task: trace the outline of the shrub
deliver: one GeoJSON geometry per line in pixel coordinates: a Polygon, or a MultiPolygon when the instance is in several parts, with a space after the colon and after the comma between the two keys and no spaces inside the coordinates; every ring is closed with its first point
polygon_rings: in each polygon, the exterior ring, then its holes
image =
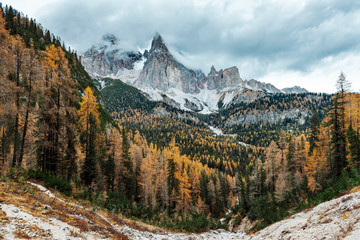
{"type": "Polygon", "coordinates": [[[34,179],[39,180],[44,182],[44,186],[48,188],[52,188],[56,189],[60,192],[69,197],[72,193],[72,187],[69,181],[64,178],[60,178],[50,173],[45,173],[43,172],[39,169],[30,169],[27,174],[29,179],[34,179]]]}

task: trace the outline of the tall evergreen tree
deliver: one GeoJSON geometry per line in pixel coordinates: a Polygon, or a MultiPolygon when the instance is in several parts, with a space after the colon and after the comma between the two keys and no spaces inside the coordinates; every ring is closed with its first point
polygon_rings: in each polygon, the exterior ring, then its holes
{"type": "Polygon", "coordinates": [[[350,156],[348,160],[350,166],[353,167],[359,167],[360,165],[360,134],[353,129],[352,124],[350,124],[346,132],[349,145],[349,154],[350,156]]]}
{"type": "Polygon", "coordinates": [[[13,159],[12,166],[18,166],[19,162],[20,146],[20,134],[19,130],[20,112],[20,96],[22,87],[21,84],[23,82],[21,78],[21,72],[23,67],[24,57],[25,45],[20,37],[16,37],[14,40],[14,55],[15,75],[16,91],[15,106],[16,110],[14,126],[14,130],[13,159]]]}
{"type": "Polygon", "coordinates": [[[332,176],[340,176],[342,171],[346,166],[346,146],[345,123],[345,98],[347,82],[344,74],[341,73],[337,82],[337,86],[338,90],[332,99],[328,114],[330,118],[327,124],[330,128],[331,140],[331,155],[330,153],[329,158],[331,168],[331,172],[332,176]]]}
{"type": "Polygon", "coordinates": [[[173,157],[170,157],[167,161],[167,177],[168,191],[169,197],[174,189],[175,189],[176,193],[178,190],[178,185],[175,177],[176,169],[176,164],[174,161],[173,157]]]}
{"type": "Polygon", "coordinates": [[[92,113],[90,113],[88,122],[89,126],[87,137],[87,139],[85,161],[83,165],[81,176],[81,178],[85,184],[87,186],[91,185],[97,176],[97,166],[96,168],[97,163],[96,158],[97,160],[96,143],[96,134],[97,136],[96,122],[94,117],[92,113]]]}
{"type": "Polygon", "coordinates": [[[310,121],[310,126],[309,147],[309,155],[312,155],[313,149],[318,146],[317,145],[316,143],[319,139],[318,138],[320,123],[320,118],[318,114],[317,110],[315,106],[313,106],[310,121]]]}
{"type": "Polygon", "coordinates": [[[125,191],[125,194],[128,198],[133,200],[135,196],[136,188],[135,184],[136,182],[136,178],[135,173],[133,167],[132,161],[130,157],[130,151],[129,153],[130,145],[127,133],[125,128],[123,126],[122,131],[122,158],[123,168],[120,174],[123,186],[123,190],[125,191]]]}
{"type": "Polygon", "coordinates": [[[104,173],[106,178],[106,182],[107,188],[109,191],[113,191],[114,190],[115,172],[115,168],[114,155],[115,154],[111,153],[109,155],[108,153],[108,158],[104,165],[104,173]]]}
{"type": "Polygon", "coordinates": [[[39,100],[40,110],[38,125],[38,132],[39,138],[37,142],[38,152],[39,164],[44,171],[49,171],[54,173],[58,173],[58,165],[63,166],[62,161],[66,147],[66,121],[66,113],[70,111],[75,112],[74,106],[70,104],[74,96],[74,91],[73,87],[74,81],[70,75],[70,70],[68,67],[68,62],[62,49],[53,45],[46,47],[44,54],[44,68],[46,71],[46,77],[43,88],[43,97],[39,100]]]}
{"type": "Polygon", "coordinates": [[[294,179],[296,171],[296,163],[294,162],[295,148],[295,143],[292,136],[290,135],[288,139],[287,154],[286,152],[287,167],[290,174],[289,173],[290,184],[289,188],[292,189],[296,188],[295,187],[295,184],[294,179]]]}
{"type": "Polygon", "coordinates": [[[85,161],[82,170],[81,177],[86,185],[90,185],[95,179],[97,175],[97,167],[96,169],[97,161],[97,148],[96,144],[99,124],[99,119],[98,104],[95,100],[95,97],[92,90],[89,87],[84,90],[85,95],[80,103],[80,109],[78,110],[80,126],[82,131],[82,141],[84,146],[85,156],[85,161]]]}

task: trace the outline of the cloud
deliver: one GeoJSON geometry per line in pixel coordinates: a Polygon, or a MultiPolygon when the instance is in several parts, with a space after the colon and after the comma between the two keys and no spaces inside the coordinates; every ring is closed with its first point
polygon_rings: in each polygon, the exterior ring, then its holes
{"type": "MultiPolygon", "coordinates": [[[[360,56],[360,30],[360,1],[346,0],[249,0],[245,1],[229,0],[218,1],[206,0],[151,0],[106,0],[53,0],[48,4],[42,3],[43,7],[33,11],[42,25],[61,37],[67,44],[82,52],[101,39],[102,34],[112,33],[119,37],[122,45],[128,48],[143,49],[148,47],[155,32],[159,32],[176,57],[187,66],[202,69],[206,74],[213,64],[218,69],[236,65],[239,69],[242,77],[248,79],[252,78],[270,81],[275,84],[288,81],[289,85],[296,80],[304,82],[304,78],[311,80],[314,86],[306,86],[311,90],[320,89],[321,84],[327,79],[336,79],[339,72],[347,70],[354,73],[360,69],[354,64],[344,65],[343,62],[360,56]],[[331,72],[337,76],[327,76],[331,72]],[[325,62],[324,59],[333,59],[325,62]]],[[[335,91],[332,86],[325,91],[335,91]]],[[[21,0],[11,0],[15,2],[21,2],[21,0]]],[[[25,13],[27,9],[19,9],[25,13]]]]}

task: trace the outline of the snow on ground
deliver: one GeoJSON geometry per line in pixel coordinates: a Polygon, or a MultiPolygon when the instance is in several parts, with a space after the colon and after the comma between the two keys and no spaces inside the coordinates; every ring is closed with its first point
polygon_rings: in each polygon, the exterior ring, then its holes
{"type": "MultiPolygon", "coordinates": [[[[213,126],[210,126],[209,124],[209,128],[213,133],[214,131],[215,135],[219,136],[223,135],[224,136],[229,136],[235,138],[236,138],[236,134],[224,134],[222,130],[213,126]]],[[[243,142],[237,141],[237,143],[245,147],[250,147],[253,145],[248,144],[243,142]]]]}
{"type": "Polygon", "coordinates": [[[163,101],[162,95],[165,95],[176,103],[178,103],[180,109],[188,111],[192,111],[189,108],[185,107],[186,99],[192,103],[196,105],[201,109],[200,114],[209,114],[218,111],[218,107],[217,104],[220,97],[216,90],[201,90],[199,94],[194,94],[186,93],[181,90],[177,88],[170,88],[166,90],[162,90],[156,89],[149,87],[137,86],[135,82],[135,87],[148,94],[150,98],[150,100],[155,101],[163,101]]]}
{"type": "MultiPolygon", "coordinates": [[[[132,70],[125,69],[123,70],[118,72],[116,76],[112,78],[116,78],[119,79],[124,82],[128,84],[133,85],[136,80],[137,80],[139,76],[141,71],[136,69],[130,69],[132,70]]],[[[135,63],[138,64],[144,64],[141,62],[139,63],[135,63]]]]}
{"type": "Polygon", "coordinates": [[[253,145],[242,142],[238,141],[239,144],[245,147],[249,147],[253,146],[253,145]]]}
{"type": "Polygon", "coordinates": [[[211,126],[209,125],[210,130],[214,132],[215,134],[219,136],[219,135],[223,135],[223,134],[222,130],[213,126],[211,126]]]}

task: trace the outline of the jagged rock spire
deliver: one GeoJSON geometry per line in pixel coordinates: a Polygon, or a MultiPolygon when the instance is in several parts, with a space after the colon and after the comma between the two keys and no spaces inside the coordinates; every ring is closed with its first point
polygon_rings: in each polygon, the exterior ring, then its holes
{"type": "Polygon", "coordinates": [[[165,44],[164,43],[162,38],[160,34],[158,33],[156,33],[153,39],[151,46],[150,53],[156,50],[160,50],[165,52],[169,52],[169,51],[165,44]]]}

